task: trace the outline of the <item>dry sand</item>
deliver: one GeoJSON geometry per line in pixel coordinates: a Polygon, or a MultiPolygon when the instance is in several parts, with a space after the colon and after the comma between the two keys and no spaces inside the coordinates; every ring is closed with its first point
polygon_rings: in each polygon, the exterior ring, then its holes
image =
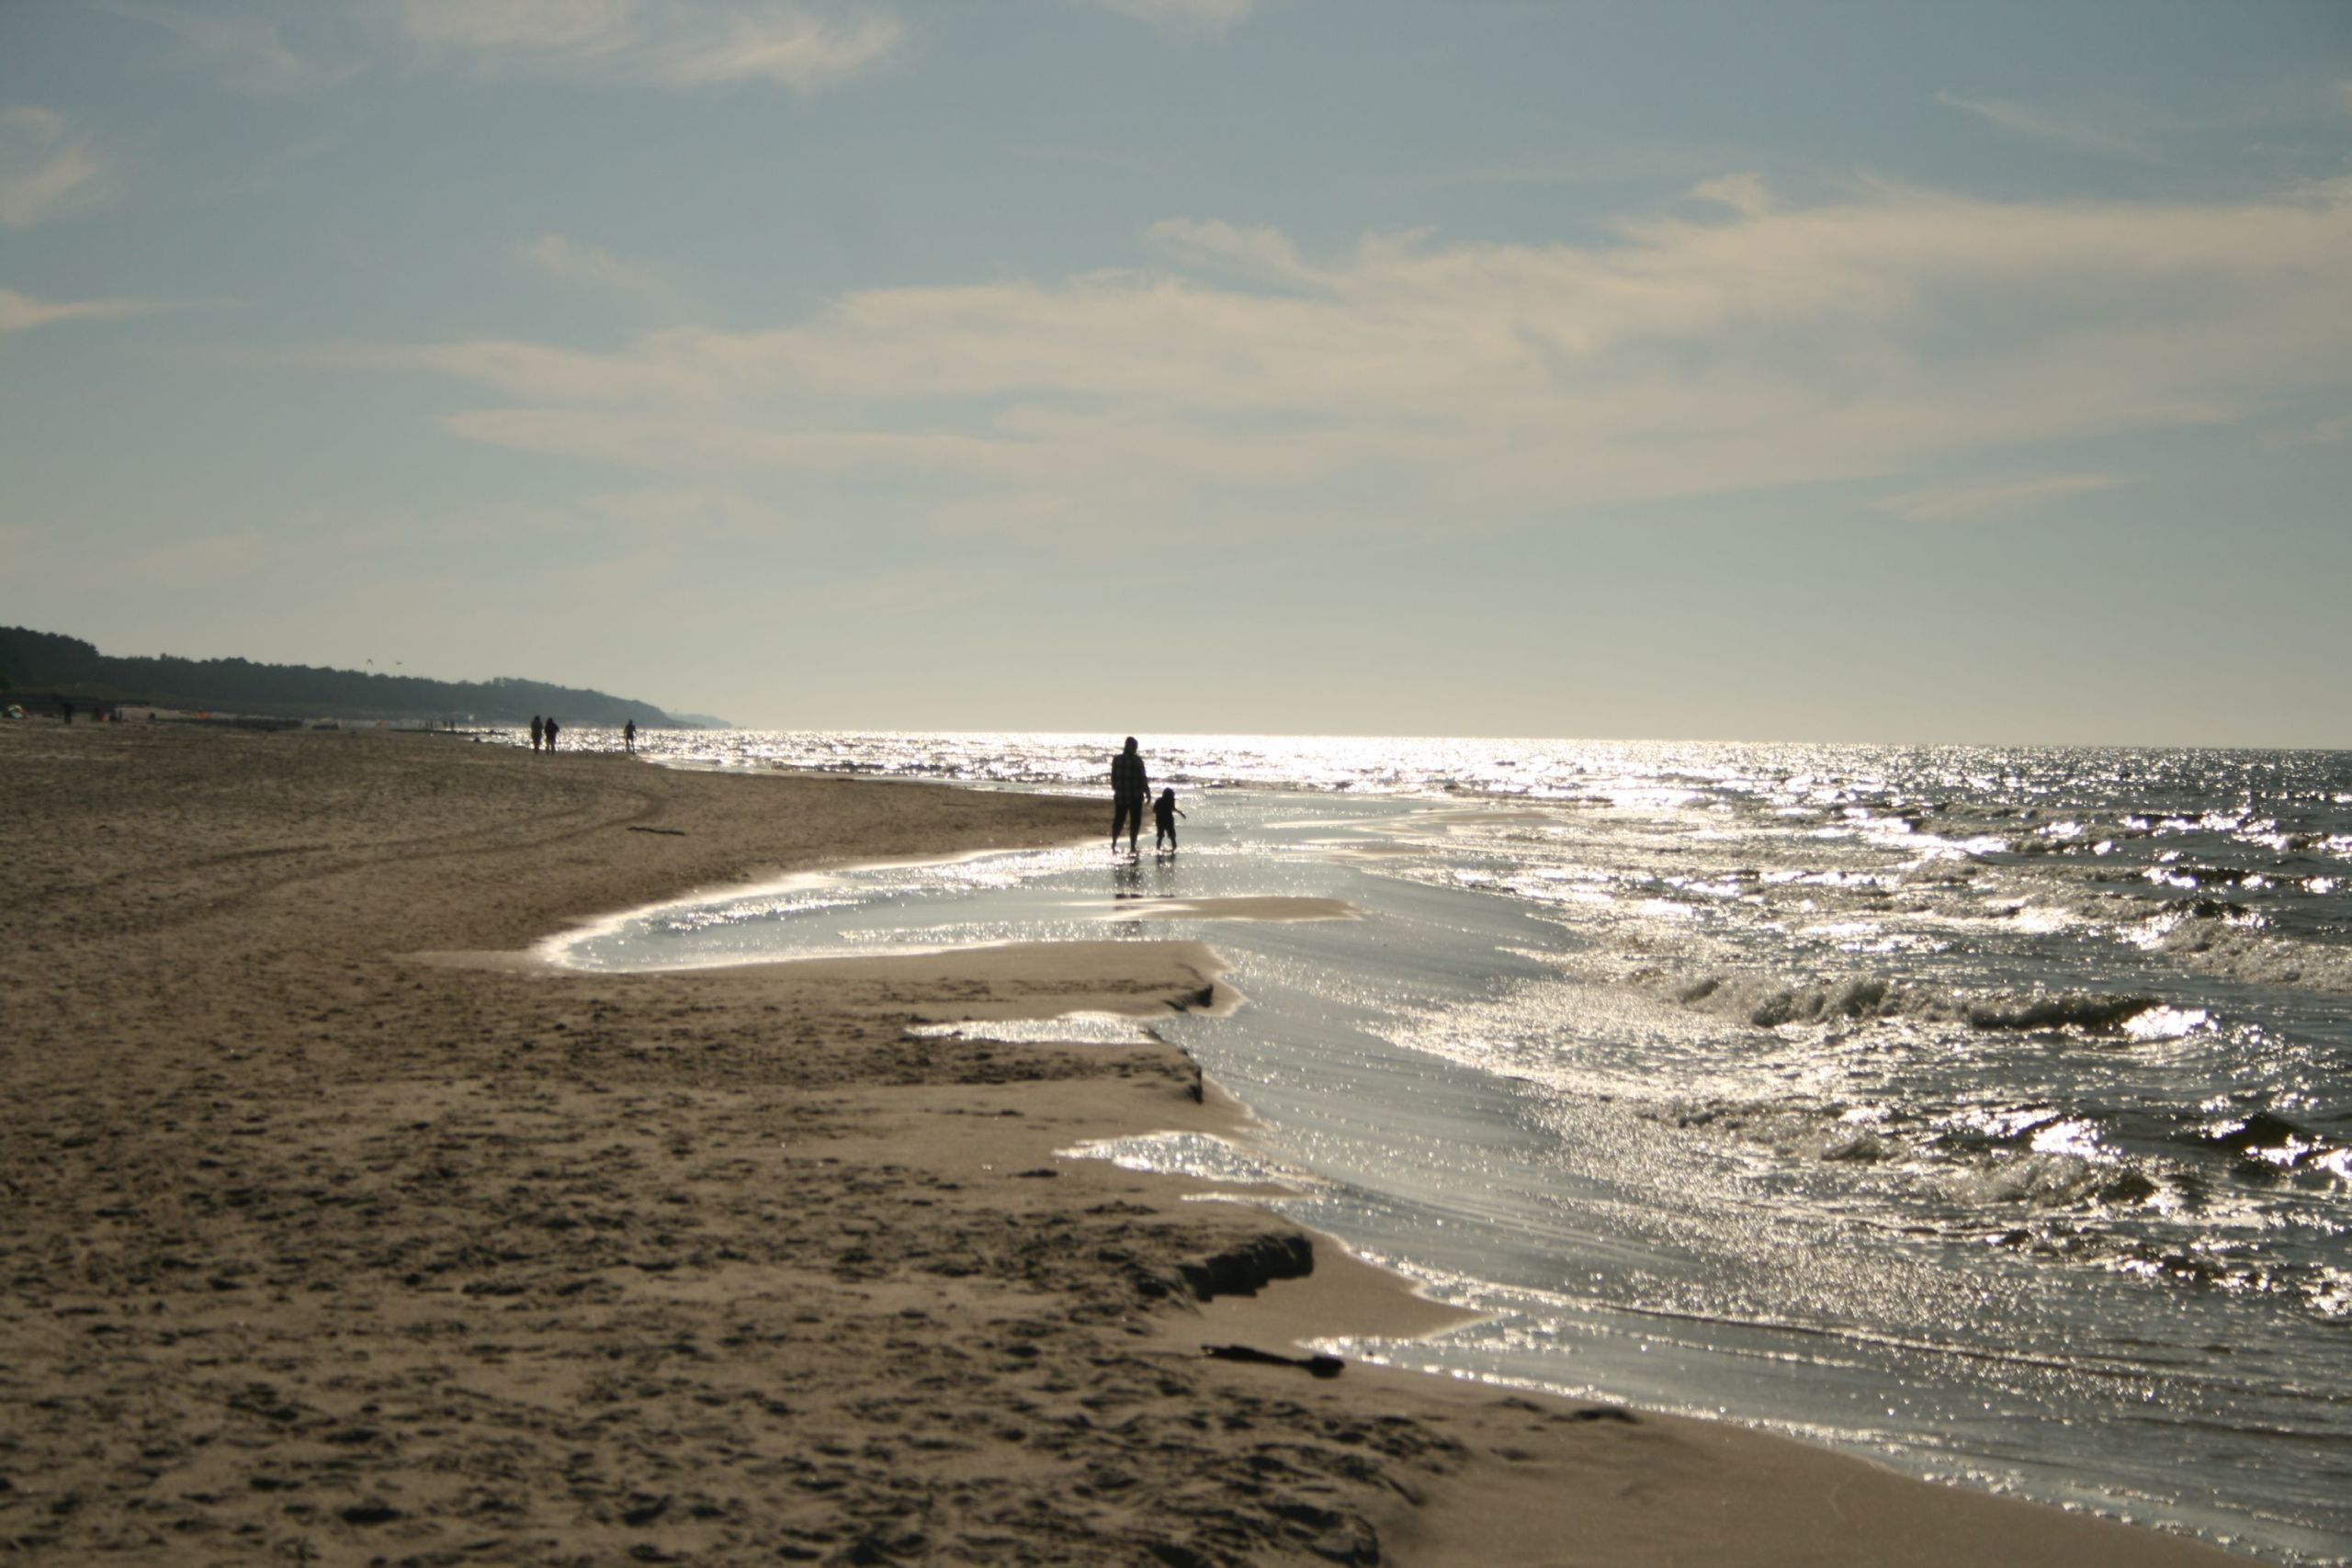
{"type": "Polygon", "coordinates": [[[1125,1130],[1229,1127],[1233,1113],[1175,1052],[907,1038],[910,1021],[1197,1005],[1214,991],[1214,956],[1193,944],[1132,942],[648,976],[589,976],[422,955],[517,952],[577,919],[768,872],[1099,835],[1097,805],[820,779],[726,776],[405,735],[265,735],[31,723],[0,728],[0,1554],[51,1562],[742,1562],[2110,1563],[2229,1561],[2173,1538],[1908,1481],[1860,1462],[1745,1431],[1362,1369],[1323,1381],[1289,1366],[1204,1359],[1201,1346],[1242,1341],[1276,1352],[1316,1330],[1421,1331],[1443,1314],[1267,1214],[1057,1150],[1125,1130]]]}

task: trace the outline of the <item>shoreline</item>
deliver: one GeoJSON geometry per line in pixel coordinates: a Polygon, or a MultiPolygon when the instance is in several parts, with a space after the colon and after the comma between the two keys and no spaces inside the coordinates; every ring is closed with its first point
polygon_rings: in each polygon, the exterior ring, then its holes
{"type": "Polygon", "coordinates": [[[905,1022],[1010,1016],[1078,997],[1178,1001],[1216,985],[1194,950],[1016,955],[958,967],[939,954],[654,976],[441,967],[413,955],[526,946],[589,910],[639,907],[767,867],[1095,836],[1094,804],[1058,797],[701,773],[387,736],[151,736],[21,727],[0,732],[0,771],[25,807],[4,846],[26,892],[0,914],[10,1016],[7,1183],[26,1218],[0,1258],[0,1317],[21,1353],[1,1375],[0,1535],[30,1551],[165,1562],[457,1553],[451,1560],[1398,1562],[2182,1562],[2236,1561],[2186,1539],[1930,1483],[1758,1432],[1351,1364],[1340,1378],[1204,1359],[1184,1340],[1272,1337],[1383,1293],[1432,1309],[1408,1285],[1255,1208],[1183,1201],[1190,1183],[1054,1156],[1075,1143],[1227,1117],[1171,1048],[1052,1047],[904,1037],[905,1022]]]}

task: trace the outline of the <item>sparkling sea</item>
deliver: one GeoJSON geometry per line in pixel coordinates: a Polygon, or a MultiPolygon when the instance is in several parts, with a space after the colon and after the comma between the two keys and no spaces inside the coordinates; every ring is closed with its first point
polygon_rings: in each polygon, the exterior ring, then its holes
{"type": "MultiPolygon", "coordinates": [[[[1226,956],[1245,1007],[1150,1022],[1256,1113],[1246,1142],[1137,1138],[1091,1151],[1148,1168],[1289,1181],[1300,1195],[1272,1205],[1488,1318],[1433,1340],[1337,1342],[1347,1355],[1751,1424],[1860,1452],[1906,1471],[2189,1531],[2278,1562],[2352,1562],[2352,753],[1146,736],[1153,787],[1178,790],[1182,851],[1130,863],[1094,844],[826,875],[604,923],[562,948],[570,964],[633,968],[1052,937],[1201,938],[1226,956]],[[1244,896],[1344,900],[1360,918],[1294,922],[1141,918],[1155,901],[1244,896]]],[[[1119,737],[705,732],[642,736],[639,750],[675,765],[838,772],[1099,795],[1119,737]]],[[[1036,1038],[1136,1039],[1134,1021],[1080,1018],[1031,1028],[1036,1038]]]]}

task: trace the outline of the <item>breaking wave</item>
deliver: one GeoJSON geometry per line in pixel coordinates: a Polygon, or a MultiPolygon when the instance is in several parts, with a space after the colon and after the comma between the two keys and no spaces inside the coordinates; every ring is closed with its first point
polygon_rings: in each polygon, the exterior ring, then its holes
{"type": "Polygon", "coordinates": [[[2084,993],[1970,996],[1874,976],[1812,984],[1787,984],[1746,976],[1710,976],[1674,986],[1672,998],[1685,1007],[1737,1019],[1760,1028],[1899,1018],[1928,1022],[1959,1023],[1976,1030],[2020,1032],[2073,1030],[2094,1034],[2126,1034],[2132,1021],[2163,1007],[2158,998],[2143,995],[2084,993]]]}
{"type": "Polygon", "coordinates": [[[2244,983],[2335,993],[2352,993],[2352,948],[2300,941],[2277,933],[2261,914],[2211,900],[2187,900],[2143,923],[2131,936],[2138,945],[2173,959],[2200,973],[2244,983]]]}

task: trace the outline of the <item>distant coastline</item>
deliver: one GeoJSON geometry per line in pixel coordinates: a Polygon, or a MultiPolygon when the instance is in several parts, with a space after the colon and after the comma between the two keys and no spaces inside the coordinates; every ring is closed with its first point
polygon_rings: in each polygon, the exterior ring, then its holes
{"type": "Polygon", "coordinates": [[[171,655],[116,657],[101,654],[94,644],[64,635],[11,626],[0,628],[0,688],[10,701],[36,704],[46,697],[97,707],[135,706],[287,720],[336,719],[423,723],[523,724],[535,715],[553,713],[571,724],[674,728],[720,727],[707,716],[672,714],[651,704],[598,691],[509,677],[466,682],[319,667],[261,663],[237,658],[196,660],[171,655]]]}

